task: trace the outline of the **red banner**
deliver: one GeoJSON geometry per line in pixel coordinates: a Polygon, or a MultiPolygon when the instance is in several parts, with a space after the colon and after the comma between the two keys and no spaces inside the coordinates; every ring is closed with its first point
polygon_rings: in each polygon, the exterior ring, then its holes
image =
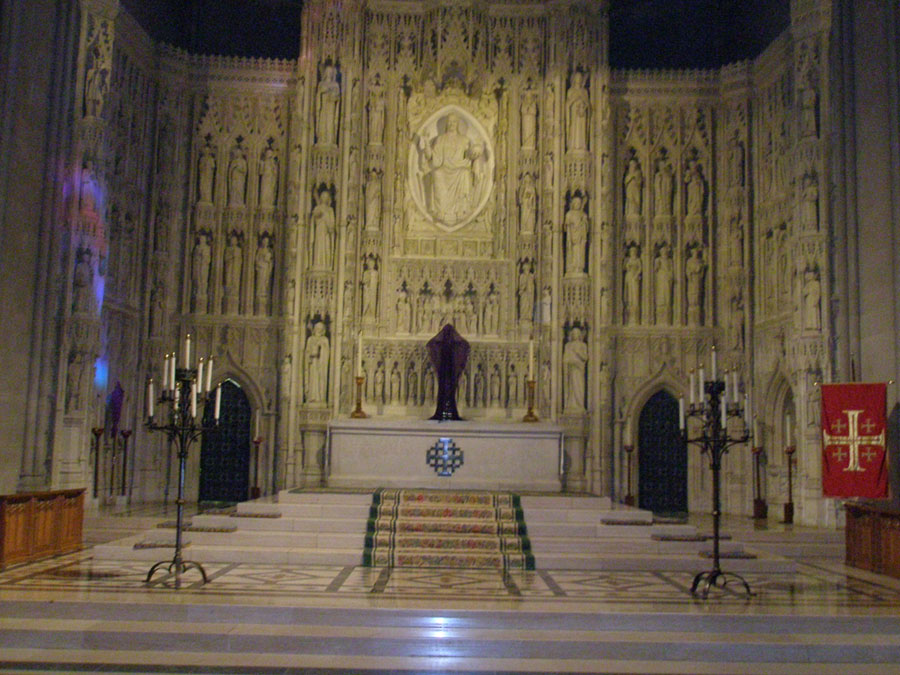
{"type": "Polygon", "coordinates": [[[888,471],[885,446],[886,428],[886,383],[869,384],[833,384],[821,386],[822,392],[821,402],[822,412],[823,494],[828,497],[843,497],[887,498],[888,494],[888,471]]]}

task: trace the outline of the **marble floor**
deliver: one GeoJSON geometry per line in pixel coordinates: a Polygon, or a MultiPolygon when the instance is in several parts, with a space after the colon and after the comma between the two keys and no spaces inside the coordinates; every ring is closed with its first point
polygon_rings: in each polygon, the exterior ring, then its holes
{"type": "Polygon", "coordinates": [[[705,601],[690,595],[691,574],[674,572],[586,572],[544,569],[528,572],[390,569],[349,566],[292,566],[242,563],[205,565],[208,584],[192,569],[178,579],[164,572],[146,583],[148,563],[98,560],[88,548],[80,552],[31,564],[12,566],[0,572],[0,672],[403,673],[815,673],[900,673],[900,581],[849,568],[832,559],[803,559],[798,574],[744,575],[754,594],[747,598],[739,584],[713,590],[705,601]]]}

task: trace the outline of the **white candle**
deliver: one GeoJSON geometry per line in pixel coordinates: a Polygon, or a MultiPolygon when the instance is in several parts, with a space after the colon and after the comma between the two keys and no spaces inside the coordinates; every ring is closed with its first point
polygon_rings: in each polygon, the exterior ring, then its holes
{"type": "Polygon", "coordinates": [[[679,428],[682,432],[685,427],[685,412],[684,401],[683,397],[679,397],[679,428]]]}
{"type": "Polygon", "coordinates": [[[260,412],[261,411],[257,410],[255,416],[254,434],[254,438],[257,439],[260,437],[260,412]]]}
{"type": "Polygon", "coordinates": [[[704,383],[705,379],[704,374],[704,368],[700,366],[699,370],[698,387],[698,401],[702,407],[704,401],[704,383]]]}
{"type": "Polygon", "coordinates": [[[357,344],[356,374],[359,378],[363,376],[362,365],[362,356],[363,352],[362,343],[362,334],[361,331],[358,335],[357,344]]]}
{"type": "Polygon", "coordinates": [[[717,358],[715,345],[713,345],[711,355],[711,380],[715,381],[717,378],[717,358]]]}
{"type": "Polygon", "coordinates": [[[148,382],[147,397],[147,410],[148,418],[151,419],[154,417],[154,385],[153,380],[151,377],[148,382]]]}
{"type": "Polygon", "coordinates": [[[689,400],[691,406],[695,405],[695,374],[693,369],[691,369],[690,372],[689,400]]]}
{"type": "Polygon", "coordinates": [[[198,386],[199,393],[202,393],[205,382],[204,373],[204,366],[205,366],[203,357],[200,357],[198,367],[197,388],[198,386]]]}
{"type": "Polygon", "coordinates": [[[168,390],[169,386],[169,355],[170,354],[166,353],[164,358],[163,377],[162,387],[163,391],[168,390]]]}
{"type": "Polygon", "coordinates": [[[197,415],[197,389],[196,382],[194,382],[191,388],[191,416],[196,419],[197,415]]]}
{"type": "Polygon", "coordinates": [[[213,358],[214,357],[210,356],[207,363],[206,370],[206,380],[205,391],[211,391],[211,386],[213,366],[213,358]]]}
{"type": "Polygon", "coordinates": [[[184,354],[184,358],[185,368],[190,368],[191,358],[190,360],[191,344],[191,336],[189,332],[185,338],[184,354]]]}
{"type": "Polygon", "coordinates": [[[170,382],[172,389],[176,389],[176,369],[177,365],[176,360],[176,355],[173,351],[170,356],[170,382]]]}
{"type": "Polygon", "coordinates": [[[530,338],[529,343],[529,350],[528,373],[528,380],[533,382],[534,378],[534,340],[530,338]]]}
{"type": "Polygon", "coordinates": [[[221,398],[221,385],[219,385],[216,390],[216,394],[214,410],[214,417],[217,423],[220,418],[221,398]]]}

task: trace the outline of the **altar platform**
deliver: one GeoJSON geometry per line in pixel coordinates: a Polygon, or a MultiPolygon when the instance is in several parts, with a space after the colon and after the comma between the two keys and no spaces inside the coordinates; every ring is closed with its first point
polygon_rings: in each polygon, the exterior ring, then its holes
{"type": "Polygon", "coordinates": [[[563,431],[560,427],[542,423],[505,423],[501,422],[361,419],[334,420],[329,426],[326,461],[326,479],[328,487],[401,487],[555,492],[561,492],[561,480],[563,431]]]}

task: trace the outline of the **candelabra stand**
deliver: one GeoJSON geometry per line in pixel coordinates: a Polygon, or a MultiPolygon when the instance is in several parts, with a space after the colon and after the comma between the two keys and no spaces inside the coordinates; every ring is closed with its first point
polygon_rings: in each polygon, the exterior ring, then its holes
{"type": "Polygon", "coordinates": [[[258,483],[260,447],[264,440],[262,436],[257,435],[257,437],[252,440],[254,447],[254,484],[250,489],[249,499],[257,499],[261,496],[261,491],[258,483]]]}
{"type": "Polygon", "coordinates": [[[784,504],[784,524],[793,524],[794,516],[794,507],[792,491],[792,472],[796,447],[792,445],[785,447],[785,452],[787,463],[787,486],[788,496],[787,503],[784,504]]]}
{"type": "Polygon", "coordinates": [[[752,452],[754,460],[755,487],[754,494],[754,510],[753,515],[754,519],[766,519],[768,515],[768,511],[766,499],[762,495],[762,457],[763,447],[756,446],[752,448],[752,452]]]}
{"type": "Polygon", "coordinates": [[[535,393],[535,387],[536,383],[534,379],[530,379],[526,381],[526,392],[528,409],[526,414],[522,419],[523,422],[527,422],[531,423],[540,421],[534,411],[535,393]]]}
{"type": "MultiPolygon", "coordinates": [[[[218,426],[221,398],[221,388],[216,388],[214,424],[205,426],[197,410],[207,401],[212,367],[211,359],[204,379],[202,358],[199,373],[197,369],[189,367],[176,369],[175,357],[167,355],[165,364],[166,372],[160,397],[155,402],[168,409],[162,416],[165,422],[157,422],[154,415],[153,379],[148,382],[148,409],[147,426],[152,431],[163,431],[171,444],[174,444],[179,462],[179,475],[176,505],[176,535],[174,556],[172,560],[165,560],[158,562],[150,568],[145,581],[148,584],[157,570],[164,569],[174,577],[175,589],[180,588],[180,576],[190,568],[195,568],[201,573],[204,583],[208,582],[207,574],[200,563],[183,559],[182,553],[183,541],[184,492],[186,465],[190,445],[207,433],[214,432],[218,426]]],[[[185,351],[185,362],[190,363],[190,337],[188,336],[185,351]]]]}
{"type": "Polygon", "coordinates": [[[623,447],[626,454],[626,458],[627,462],[626,467],[626,485],[627,493],[624,499],[625,506],[635,506],[635,498],[632,491],[632,476],[633,472],[632,467],[634,449],[634,445],[628,444],[623,447]]]}
{"type": "Polygon", "coordinates": [[[103,427],[93,427],[91,430],[94,440],[93,441],[93,498],[97,500],[99,493],[100,463],[100,440],[105,430],[103,427]]]}
{"type": "Polygon", "coordinates": [[[368,418],[369,416],[362,410],[362,389],[365,378],[364,376],[355,376],[356,390],[356,405],[355,409],[351,414],[351,418],[358,419],[368,418]]]}
{"type": "Polygon", "coordinates": [[[715,369],[713,366],[713,380],[703,382],[702,374],[700,381],[706,396],[700,398],[699,404],[691,404],[686,417],[698,420],[701,427],[695,437],[690,437],[685,423],[685,414],[681,415],[681,424],[684,443],[697,444],[703,453],[709,455],[712,474],[713,500],[713,566],[711,570],[697,574],[694,578],[690,592],[695,595],[703,583],[702,598],[706,598],[711,587],[725,588],[730,578],[742,584],[748,596],[752,595],[749,585],[744,578],[737,574],[725,572],[720,567],[720,528],[721,502],[720,487],[722,458],[732,446],[745,443],[752,437],[746,424],[741,435],[729,435],[727,427],[727,417],[740,417],[744,412],[739,404],[728,405],[725,381],[715,379],[715,369]]]}

